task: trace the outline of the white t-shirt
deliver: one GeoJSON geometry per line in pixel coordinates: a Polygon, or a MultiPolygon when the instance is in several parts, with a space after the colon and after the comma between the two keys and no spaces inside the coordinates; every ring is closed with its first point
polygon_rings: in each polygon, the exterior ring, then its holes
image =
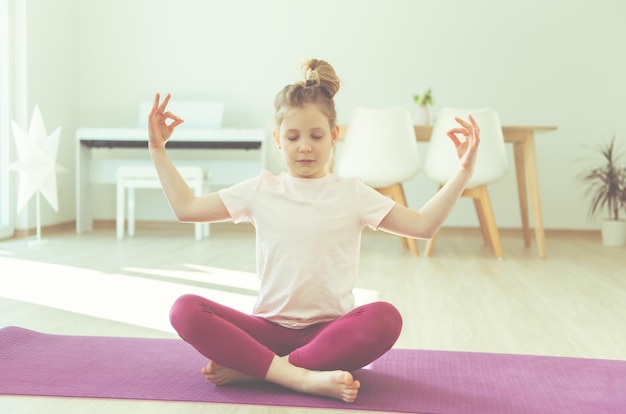
{"type": "Polygon", "coordinates": [[[261,281],[260,292],[253,310],[253,314],[292,328],[303,328],[312,324],[333,320],[353,309],[354,305],[353,291],[358,271],[360,253],[361,233],[365,226],[376,229],[396,202],[382,195],[356,178],[341,179],[331,174],[315,179],[298,178],[285,173],[275,176],[265,170],[257,177],[247,180],[218,192],[235,223],[250,221],[256,228],[257,271],[261,281]]]}

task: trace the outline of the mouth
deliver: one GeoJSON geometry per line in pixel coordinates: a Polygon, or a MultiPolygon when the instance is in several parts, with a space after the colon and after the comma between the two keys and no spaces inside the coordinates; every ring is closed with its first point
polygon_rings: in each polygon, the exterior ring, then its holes
{"type": "Polygon", "coordinates": [[[315,162],[314,160],[310,160],[307,159],[303,160],[297,160],[297,163],[306,165],[311,164],[315,162]]]}

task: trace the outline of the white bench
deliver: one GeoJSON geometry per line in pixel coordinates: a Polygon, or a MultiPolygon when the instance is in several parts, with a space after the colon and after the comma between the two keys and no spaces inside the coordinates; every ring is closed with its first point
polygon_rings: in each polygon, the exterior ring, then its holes
{"type": "MultiPolygon", "coordinates": [[[[132,237],[135,232],[135,189],[155,189],[162,188],[155,167],[144,165],[138,166],[129,165],[118,167],[116,175],[117,182],[116,191],[117,204],[116,213],[116,233],[117,239],[124,239],[125,211],[125,204],[127,203],[128,229],[128,235],[132,237]],[[126,192],[129,198],[126,203],[126,192]]],[[[211,174],[202,167],[183,166],[177,168],[180,173],[196,196],[202,195],[207,189],[211,174]]],[[[209,237],[210,232],[209,223],[194,223],[196,240],[202,240],[203,237],[209,237]]]]}

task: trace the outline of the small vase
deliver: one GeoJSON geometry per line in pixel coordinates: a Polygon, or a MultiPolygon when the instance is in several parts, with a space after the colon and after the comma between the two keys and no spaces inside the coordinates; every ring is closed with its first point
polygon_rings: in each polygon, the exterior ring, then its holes
{"type": "Polygon", "coordinates": [[[611,247],[621,247],[626,245],[626,220],[604,220],[602,223],[602,228],[601,230],[603,245],[611,247]]]}
{"type": "Polygon", "coordinates": [[[426,105],[418,105],[415,114],[414,124],[417,125],[430,125],[430,118],[429,107],[426,105]]]}

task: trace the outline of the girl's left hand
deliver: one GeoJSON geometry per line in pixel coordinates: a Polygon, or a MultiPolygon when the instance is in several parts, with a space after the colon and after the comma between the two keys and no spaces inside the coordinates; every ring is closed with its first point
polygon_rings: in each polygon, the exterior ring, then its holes
{"type": "Polygon", "coordinates": [[[450,129],[447,133],[448,137],[453,141],[459,160],[460,167],[465,170],[473,171],[476,160],[478,148],[480,141],[480,130],[476,122],[470,114],[468,122],[459,117],[455,117],[455,119],[460,125],[460,127],[450,129]],[[460,135],[464,138],[461,139],[456,135],[460,135]]]}

